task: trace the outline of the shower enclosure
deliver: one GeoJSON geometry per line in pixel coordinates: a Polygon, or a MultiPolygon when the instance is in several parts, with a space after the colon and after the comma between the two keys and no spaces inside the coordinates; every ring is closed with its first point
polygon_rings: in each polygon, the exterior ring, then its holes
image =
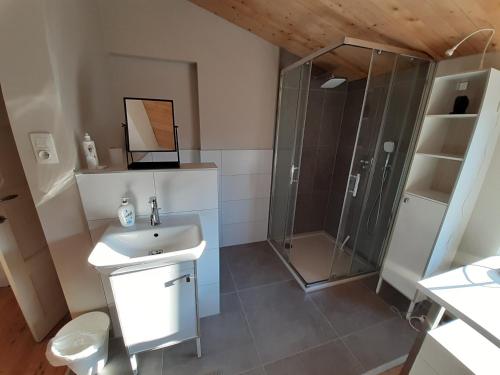
{"type": "Polygon", "coordinates": [[[268,235],[269,241],[282,258],[294,271],[305,287],[373,272],[379,269],[411,157],[418,130],[418,120],[424,105],[435,64],[428,56],[418,52],[345,37],[337,43],[298,61],[282,70],[280,81],[279,103],[275,136],[273,176],[268,235]]]}

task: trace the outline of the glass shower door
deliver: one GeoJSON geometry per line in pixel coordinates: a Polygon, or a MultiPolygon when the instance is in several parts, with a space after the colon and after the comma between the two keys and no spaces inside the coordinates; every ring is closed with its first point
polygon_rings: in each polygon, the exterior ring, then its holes
{"type": "Polygon", "coordinates": [[[277,127],[275,136],[274,159],[274,166],[270,210],[268,236],[273,244],[288,261],[290,248],[294,217],[302,142],[311,68],[311,64],[307,63],[281,73],[280,90],[278,105],[277,127]]]}
{"type": "Polygon", "coordinates": [[[338,233],[338,242],[345,245],[337,246],[335,256],[338,265],[332,267],[332,277],[336,278],[376,271],[380,265],[386,239],[389,234],[392,216],[396,209],[409,160],[408,153],[412,148],[417,120],[430,67],[430,62],[404,56],[374,51],[372,57],[371,74],[368,78],[364,103],[355,150],[352,161],[349,185],[345,197],[341,220],[338,233]],[[384,71],[383,67],[392,66],[392,71],[384,71]]]}

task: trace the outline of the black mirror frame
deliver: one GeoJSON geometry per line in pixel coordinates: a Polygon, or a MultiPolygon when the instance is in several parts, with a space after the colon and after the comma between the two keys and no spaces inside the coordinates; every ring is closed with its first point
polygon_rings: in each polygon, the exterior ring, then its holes
{"type": "Polygon", "coordinates": [[[174,104],[173,100],[167,99],[150,98],[128,97],[123,97],[123,101],[125,117],[125,120],[122,124],[124,131],[126,150],[127,165],[128,169],[147,169],[180,168],[180,158],[178,142],[178,127],[175,122],[174,108],[174,104]],[[172,106],[173,129],[175,150],[150,150],[136,151],[138,150],[131,151],[130,147],[128,129],[126,99],[133,100],[143,100],[154,101],[171,102],[172,106]],[[172,152],[176,152],[177,157],[177,161],[141,162],[134,161],[133,154],[137,152],[138,153],[172,152]]]}

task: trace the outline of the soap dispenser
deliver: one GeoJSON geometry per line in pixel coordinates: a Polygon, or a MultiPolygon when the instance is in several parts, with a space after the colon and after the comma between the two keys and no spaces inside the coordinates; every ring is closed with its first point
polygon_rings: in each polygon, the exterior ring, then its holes
{"type": "Polygon", "coordinates": [[[121,205],[118,209],[118,215],[120,222],[123,227],[129,227],[134,225],[135,223],[135,209],[133,205],[129,202],[129,198],[123,196],[121,205]]]}
{"type": "Polygon", "coordinates": [[[99,167],[99,163],[96,149],[95,142],[93,141],[88,133],[85,133],[82,144],[85,157],[88,169],[98,169],[99,167]]]}

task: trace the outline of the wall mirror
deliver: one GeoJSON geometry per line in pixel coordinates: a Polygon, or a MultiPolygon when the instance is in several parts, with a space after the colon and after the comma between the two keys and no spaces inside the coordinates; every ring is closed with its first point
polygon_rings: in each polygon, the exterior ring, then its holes
{"type": "Polygon", "coordinates": [[[179,166],[179,155],[178,150],[177,127],[175,124],[173,100],[157,99],[124,97],[127,158],[129,169],[167,168],[179,166]]]}

